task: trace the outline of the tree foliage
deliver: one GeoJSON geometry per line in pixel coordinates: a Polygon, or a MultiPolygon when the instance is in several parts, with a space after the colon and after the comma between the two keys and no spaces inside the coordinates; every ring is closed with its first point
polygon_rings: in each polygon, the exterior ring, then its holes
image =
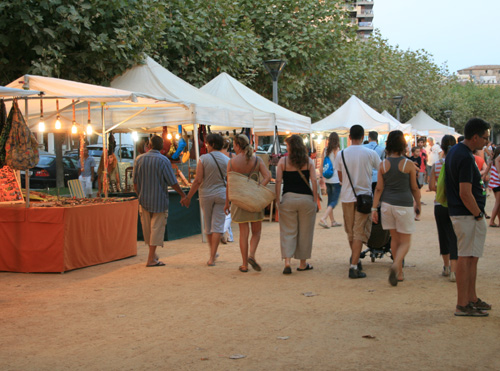
{"type": "Polygon", "coordinates": [[[107,84],[115,76],[141,60],[143,52],[149,52],[158,39],[164,35],[164,7],[156,0],[78,0],[69,2],[62,0],[26,0],[22,1],[0,1],[0,59],[1,83],[6,84],[24,74],[29,73],[100,84],[107,84]]]}

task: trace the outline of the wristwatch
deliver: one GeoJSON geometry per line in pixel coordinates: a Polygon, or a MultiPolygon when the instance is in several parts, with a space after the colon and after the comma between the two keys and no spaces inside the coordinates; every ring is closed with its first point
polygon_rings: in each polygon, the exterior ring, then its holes
{"type": "Polygon", "coordinates": [[[483,219],[484,215],[484,212],[481,211],[478,215],[474,217],[474,219],[479,221],[479,220],[483,219]]]}

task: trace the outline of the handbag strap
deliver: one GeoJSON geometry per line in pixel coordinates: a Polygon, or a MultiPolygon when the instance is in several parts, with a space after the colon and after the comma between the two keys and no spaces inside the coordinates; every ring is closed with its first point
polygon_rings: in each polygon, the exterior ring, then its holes
{"type": "Polygon", "coordinates": [[[209,153],[214,160],[216,164],[219,171],[221,177],[223,181],[225,187],[227,186],[226,184],[226,180],[224,178],[220,167],[215,157],[212,153],[209,153]]]}
{"type": "Polygon", "coordinates": [[[346,165],[344,154],[344,150],[342,150],[342,158],[346,172],[347,174],[352,188],[355,196],[357,199],[357,195],[353,185],[351,179],[348,169],[346,165]]]}

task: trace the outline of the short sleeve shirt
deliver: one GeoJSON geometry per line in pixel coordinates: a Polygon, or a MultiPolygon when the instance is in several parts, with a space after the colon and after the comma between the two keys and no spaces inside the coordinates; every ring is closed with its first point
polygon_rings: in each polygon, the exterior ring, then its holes
{"type": "Polygon", "coordinates": [[[449,216],[472,215],[465,205],[460,197],[460,183],[471,183],[472,187],[472,193],[480,209],[484,212],[486,200],[486,193],[483,182],[472,152],[464,143],[459,143],[452,147],[446,157],[445,167],[446,175],[446,188],[449,216]]]}
{"type": "Polygon", "coordinates": [[[95,161],[93,157],[91,156],[88,157],[88,158],[84,160],[84,170],[82,174],[83,177],[91,177],[92,173],[91,168],[92,170],[95,166],[95,161]]]}
{"type": "Polygon", "coordinates": [[[133,181],[137,186],[138,196],[141,207],[150,212],[157,213],[165,212],[169,207],[168,187],[178,183],[169,160],[157,150],[149,150],[151,151],[137,157],[134,164],[133,181]]]}

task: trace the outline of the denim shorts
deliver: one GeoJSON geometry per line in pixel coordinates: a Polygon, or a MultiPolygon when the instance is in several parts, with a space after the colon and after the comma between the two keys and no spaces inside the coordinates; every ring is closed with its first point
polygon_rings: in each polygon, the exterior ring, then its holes
{"type": "Polygon", "coordinates": [[[341,186],[340,183],[326,183],[328,200],[328,206],[335,208],[338,202],[341,190],[341,186]]]}

